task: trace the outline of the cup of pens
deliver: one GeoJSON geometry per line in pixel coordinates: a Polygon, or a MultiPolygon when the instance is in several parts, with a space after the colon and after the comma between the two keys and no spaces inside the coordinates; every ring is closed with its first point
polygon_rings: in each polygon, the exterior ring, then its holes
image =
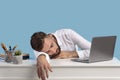
{"type": "Polygon", "coordinates": [[[9,63],[13,61],[13,59],[14,51],[17,46],[17,45],[12,48],[11,47],[10,45],[8,50],[6,46],[4,45],[6,44],[1,43],[1,47],[2,47],[5,53],[5,62],[8,62],[9,63]]]}
{"type": "Polygon", "coordinates": [[[13,52],[14,51],[8,51],[10,50],[6,51],[5,52],[5,62],[9,62],[7,63],[12,62],[13,58],[13,54],[12,56],[13,52]]]}

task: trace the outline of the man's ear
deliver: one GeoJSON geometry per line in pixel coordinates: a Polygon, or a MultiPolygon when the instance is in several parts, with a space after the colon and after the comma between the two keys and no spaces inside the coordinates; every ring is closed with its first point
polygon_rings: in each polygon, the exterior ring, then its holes
{"type": "Polygon", "coordinates": [[[52,39],[54,39],[53,35],[52,34],[48,34],[47,36],[52,39]]]}
{"type": "Polygon", "coordinates": [[[50,38],[56,42],[57,42],[57,41],[54,36],[55,35],[50,34],[46,35],[49,37],[47,38],[50,38]]]}

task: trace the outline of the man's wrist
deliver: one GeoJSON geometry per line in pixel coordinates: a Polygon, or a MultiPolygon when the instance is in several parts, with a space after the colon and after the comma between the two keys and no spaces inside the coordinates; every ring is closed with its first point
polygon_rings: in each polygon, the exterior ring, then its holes
{"type": "Polygon", "coordinates": [[[42,56],[46,57],[46,55],[45,54],[41,54],[38,56],[42,56]]]}
{"type": "Polygon", "coordinates": [[[40,58],[41,59],[45,59],[49,62],[47,63],[50,63],[50,59],[48,54],[43,52],[40,53],[42,54],[38,54],[40,55],[36,58],[39,59],[40,58]]]}
{"type": "Polygon", "coordinates": [[[79,57],[76,51],[74,51],[72,55],[73,58],[78,58],[79,57]]]}
{"type": "Polygon", "coordinates": [[[41,59],[46,59],[46,56],[43,54],[42,54],[38,56],[37,60],[39,61],[41,59]]]}

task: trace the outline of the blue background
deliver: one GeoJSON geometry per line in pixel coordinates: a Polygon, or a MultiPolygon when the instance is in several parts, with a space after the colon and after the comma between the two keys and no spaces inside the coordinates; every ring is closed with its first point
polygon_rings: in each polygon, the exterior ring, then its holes
{"type": "MultiPolygon", "coordinates": [[[[0,43],[2,42],[6,44],[7,46],[11,45],[12,47],[17,44],[19,46],[16,48],[22,50],[22,52],[27,53],[29,53],[31,57],[31,59],[34,59],[34,55],[31,47],[30,46],[30,38],[33,33],[37,31],[44,31],[48,33],[53,32],[59,29],[64,28],[70,28],[74,30],[83,36],[90,41],[91,41],[92,37],[96,36],[113,35],[117,35],[117,41],[115,51],[115,56],[120,59],[119,46],[120,48],[120,29],[120,0],[0,0],[0,43]]],[[[3,49],[1,47],[0,49],[0,53],[4,53],[3,49]]]]}

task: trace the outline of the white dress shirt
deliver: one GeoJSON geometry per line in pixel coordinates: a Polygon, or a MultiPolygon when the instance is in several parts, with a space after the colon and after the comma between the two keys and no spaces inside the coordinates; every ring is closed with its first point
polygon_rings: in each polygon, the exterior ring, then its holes
{"type": "MultiPolygon", "coordinates": [[[[88,59],[90,51],[91,43],[84,38],[80,35],[74,31],[70,29],[60,29],[62,30],[58,30],[54,33],[51,33],[56,37],[59,47],[60,45],[61,51],[75,51],[76,50],[79,57],[79,58],[83,60],[84,59],[88,59]]],[[[47,53],[42,52],[38,52],[34,50],[34,51],[36,58],[41,54],[45,54],[47,56],[46,58],[49,62],[49,58],[47,53]]]]}

